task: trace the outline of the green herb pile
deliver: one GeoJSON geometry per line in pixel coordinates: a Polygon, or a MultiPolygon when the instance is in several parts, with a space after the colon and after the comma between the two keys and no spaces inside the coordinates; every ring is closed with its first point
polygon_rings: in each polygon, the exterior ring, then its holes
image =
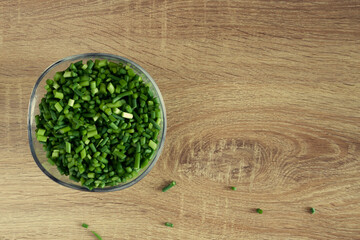
{"type": "Polygon", "coordinates": [[[90,60],[85,63],[81,61],[72,64],[64,71],[56,73],[53,79],[47,79],[45,88],[47,92],[39,105],[40,114],[35,116],[37,140],[44,144],[48,160],[52,165],[56,165],[60,173],[68,175],[70,179],[79,182],[90,190],[107,186],[115,186],[136,176],[140,170],[145,167],[154,156],[158,147],[158,136],[160,132],[162,123],[162,116],[159,99],[154,96],[149,83],[145,84],[140,76],[136,74],[130,66],[105,60],[90,60]]]}

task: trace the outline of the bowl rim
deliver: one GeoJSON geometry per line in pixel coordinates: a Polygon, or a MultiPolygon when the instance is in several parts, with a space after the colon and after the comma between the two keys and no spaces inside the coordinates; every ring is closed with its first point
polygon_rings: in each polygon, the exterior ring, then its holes
{"type": "Polygon", "coordinates": [[[138,64],[124,57],[112,54],[104,53],[84,53],[66,57],[57,61],[53,63],[45,69],[39,77],[34,86],[31,93],[29,103],[27,120],[28,136],[29,144],[32,156],[33,156],[34,160],[43,173],[55,182],[61,185],[69,188],[87,192],[111,192],[125,189],[132,186],[137,183],[145,177],[151,170],[155,165],[159,158],[163,149],[165,141],[167,127],[166,110],[164,101],[159,88],[154,80],[147,71],[138,64]],[[91,190],[85,187],[73,184],[67,183],[55,177],[44,168],[40,162],[36,154],[32,138],[31,120],[33,116],[31,115],[31,111],[33,107],[34,100],[37,88],[48,72],[61,63],[69,61],[73,61],[85,58],[91,58],[93,59],[97,57],[105,59],[107,58],[111,59],[115,59],[126,62],[139,69],[149,80],[155,89],[159,97],[161,110],[162,110],[163,126],[163,132],[161,137],[159,146],[156,154],[154,158],[143,172],[134,179],[127,183],[123,185],[119,185],[106,188],[95,188],[91,190]]]}

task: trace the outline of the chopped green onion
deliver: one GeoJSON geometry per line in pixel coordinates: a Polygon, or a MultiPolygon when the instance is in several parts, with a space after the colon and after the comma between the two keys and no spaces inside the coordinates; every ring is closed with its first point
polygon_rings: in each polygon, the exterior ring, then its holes
{"type": "Polygon", "coordinates": [[[171,188],[176,185],[176,182],[174,181],[173,180],[170,184],[162,189],[162,192],[166,192],[167,191],[171,188]]]}
{"type": "Polygon", "coordinates": [[[82,227],[87,228],[88,228],[89,225],[85,223],[84,224],[83,222],[82,227]]]}
{"type": "Polygon", "coordinates": [[[40,136],[44,136],[44,135],[46,131],[45,129],[38,129],[37,133],[38,137],[40,134],[40,136]]]}
{"type": "Polygon", "coordinates": [[[65,127],[60,129],[59,132],[63,134],[68,132],[72,129],[68,126],[65,127]]]}
{"type": "Polygon", "coordinates": [[[63,99],[64,95],[64,94],[60,92],[56,92],[54,96],[54,97],[59,99],[63,99]]]}
{"type": "Polygon", "coordinates": [[[54,106],[58,112],[60,112],[64,109],[63,108],[59,102],[57,102],[54,106]]]}
{"type": "Polygon", "coordinates": [[[66,151],[67,153],[71,153],[71,143],[67,142],[65,143],[66,145],[66,151]]]}
{"type": "Polygon", "coordinates": [[[140,160],[141,156],[140,153],[136,153],[135,156],[134,169],[139,169],[140,167],[140,160]]]}
{"type": "Polygon", "coordinates": [[[149,147],[150,147],[154,150],[156,150],[157,146],[157,144],[151,140],[149,142],[149,147]]]}
{"type": "Polygon", "coordinates": [[[262,214],[263,212],[263,210],[259,208],[257,208],[256,211],[257,213],[262,214]]]}
{"type": "Polygon", "coordinates": [[[120,63],[115,63],[104,59],[99,60],[89,60],[85,63],[81,60],[70,64],[67,69],[57,72],[53,78],[46,81],[46,93],[39,105],[40,114],[35,116],[36,130],[36,139],[43,144],[49,164],[57,168],[60,174],[68,176],[70,180],[77,182],[90,190],[112,186],[128,181],[137,176],[141,169],[146,168],[155,156],[159,145],[159,135],[162,131],[160,101],[150,89],[151,85],[143,82],[141,77],[128,65],[124,66],[120,63]]]}
{"type": "Polygon", "coordinates": [[[133,114],[126,112],[122,112],[122,116],[123,118],[132,119],[133,118],[133,114]]]}
{"type": "Polygon", "coordinates": [[[114,130],[118,129],[118,125],[117,127],[115,123],[114,125],[113,121],[112,124],[111,122],[109,126],[114,129],[116,129],[114,130]]]}
{"type": "Polygon", "coordinates": [[[41,142],[46,142],[47,141],[47,137],[45,136],[37,135],[37,140],[41,142]]]}
{"type": "Polygon", "coordinates": [[[169,222],[165,222],[165,226],[169,227],[173,227],[173,224],[169,222]]]}
{"type": "Polygon", "coordinates": [[[113,94],[115,90],[115,89],[112,83],[110,82],[107,87],[107,90],[111,93],[109,94],[113,94]]]}
{"type": "Polygon", "coordinates": [[[161,127],[151,118],[149,119],[150,121],[156,129],[161,130],[161,127]]]}
{"type": "Polygon", "coordinates": [[[59,157],[59,150],[53,150],[52,154],[52,158],[56,158],[59,157]]]}
{"type": "Polygon", "coordinates": [[[65,71],[63,75],[64,78],[67,78],[72,77],[72,73],[69,71],[65,71]]]}
{"type": "Polygon", "coordinates": [[[75,100],[71,99],[68,100],[68,105],[71,107],[75,106],[74,105],[75,100]]]}
{"type": "Polygon", "coordinates": [[[315,208],[310,208],[311,215],[312,214],[316,213],[315,212],[315,208]]]}
{"type": "Polygon", "coordinates": [[[231,187],[232,190],[236,191],[238,189],[235,187],[231,187]]]}
{"type": "Polygon", "coordinates": [[[98,240],[102,240],[102,237],[101,239],[100,235],[93,231],[91,231],[94,235],[95,236],[96,236],[98,240]]]}
{"type": "Polygon", "coordinates": [[[80,153],[81,159],[84,159],[86,156],[86,150],[84,149],[82,149],[80,153]]]}

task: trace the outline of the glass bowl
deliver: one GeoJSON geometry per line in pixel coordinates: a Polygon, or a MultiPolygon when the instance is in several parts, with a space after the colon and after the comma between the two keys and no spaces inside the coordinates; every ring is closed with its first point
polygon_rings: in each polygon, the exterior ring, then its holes
{"type": "Polygon", "coordinates": [[[163,99],[159,89],[152,77],[140,66],[132,61],[122,57],[110,54],[98,53],[85,53],[64,58],[50,65],[39,77],[32,91],[29,104],[28,115],[28,135],[30,148],[33,158],[40,169],[51,179],[57,183],[70,188],[85,191],[90,191],[88,188],[81,186],[81,183],[70,180],[68,176],[62,175],[59,172],[56,166],[52,166],[47,160],[46,153],[43,149],[42,144],[37,141],[35,130],[36,128],[35,119],[35,115],[39,114],[39,104],[46,93],[45,87],[47,78],[53,78],[54,74],[59,71],[63,71],[72,63],[81,60],[85,62],[90,59],[106,59],[122,63],[131,67],[135,73],[142,77],[143,81],[146,83],[150,83],[150,87],[155,95],[160,101],[160,107],[162,115],[162,119],[161,130],[158,137],[159,142],[156,154],[152,160],[151,158],[146,168],[140,170],[138,175],[125,183],[121,183],[116,186],[112,186],[101,188],[94,188],[91,192],[105,192],[121,190],[129,187],[140,181],[142,179],[151,171],[158,159],[162,151],[164,144],[166,133],[166,112],[163,99]]]}

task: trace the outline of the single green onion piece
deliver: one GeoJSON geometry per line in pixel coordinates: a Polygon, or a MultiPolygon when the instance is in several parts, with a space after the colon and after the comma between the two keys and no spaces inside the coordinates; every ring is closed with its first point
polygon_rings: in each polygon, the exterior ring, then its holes
{"type": "Polygon", "coordinates": [[[107,108],[107,110],[106,108],[104,112],[108,115],[111,115],[112,113],[111,108],[107,108]]]}
{"type": "Polygon", "coordinates": [[[143,169],[144,168],[148,165],[149,159],[145,159],[141,164],[141,168],[143,169]]]}
{"type": "Polygon", "coordinates": [[[81,159],[84,159],[86,156],[86,150],[84,149],[82,149],[80,153],[81,159]]]}
{"type": "Polygon", "coordinates": [[[315,212],[315,208],[310,208],[311,215],[312,214],[316,213],[315,212]]]}
{"type": "Polygon", "coordinates": [[[56,92],[54,96],[55,98],[62,99],[64,98],[64,94],[60,92],[56,92]]]}
{"type": "Polygon", "coordinates": [[[59,156],[59,150],[54,150],[52,153],[52,158],[58,158],[59,156]]]}
{"type": "Polygon", "coordinates": [[[129,90],[131,91],[127,91],[120,94],[116,97],[117,100],[116,101],[122,98],[122,97],[129,96],[133,94],[133,91],[129,90]]]}
{"type": "Polygon", "coordinates": [[[123,153],[118,151],[115,151],[112,153],[121,159],[125,159],[126,157],[127,156],[123,153]]]}
{"type": "Polygon", "coordinates": [[[68,100],[68,105],[71,107],[73,107],[75,102],[75,100],[71,99],[68,100]]]}
{"type": "Polygon", "coordinates": [[[256,211],[257,213],[262,214],[263,212],[263,210],[259,208],[257,208],[256,211]]]}
{"type": "Polygon", "coordinates": [[[118,125],[117,127],[116,124],[112,122],[112,124],[111,122],[109,126],[114,129],[118,129],[118,125]]]}
{"type": "Polygon", "coordinates": [[[94,65],[94,62],[92,60],[88,60],[87,63],[88,66],[87,69],[92,69],[94,65]]]}
{"type": "Polygon", "coordinates": [[[57,72],[54,76],[54,81],[56,81],[60,80],[60,79],[62,75],[62,73],[61,72],[57,72]]]}
{"type": "Polygon", "coordinates": [[[53,85],[54,90],[55,89],[58,89],[60,86],[56,81],[53,85]]]}
{"type": "Polygon", "coordinates": [[[58,131],[63,134],[68,132],[72,129],[68,126],[66,127],[62,128],[58,131]]]}
{"type": "Polygon", "coordinates": [[[46,142],[48,138],[46,136],[38,135],[37,136],[37,140],[41,142],[46,142]]]}
{"type": "Polygon", "coordinates": [[[83,81],[79,83],[80,86],[85,87],[90,85],[89,81],[83,81]]]}
{"type": "Polygon", "coordinates": [[[85,146],[81,144],[75,149],[75,153],[77,153],[81,152],[81,151],[84,147],[85,146]]]}
{"type": "Polygon", "coordinates": [[[87,133],[87,137],[90,138],[96,136],[98,134],[97,131],[98,130],[92,130],[94,131],[90,131],[87,133]]]}
{"type": "Polygon", "coordinates": [[[97,151],[95,146],[92,142],[89,146],[91,150],[95,153],[97,151]]]}
{"type": "Polygon", "coordinates": [[[99,67],[103,67],[107,65],[107,60],[105,59],[101,60],[100,60],[98,64],[99,67]]]}
{"type": "Polygon", "coordinates": [[[149,142],[149,147],[150,147],[154,150],[156,150],[157,146],[157,144],[151,140],[149,142]]]}
{"type": "Polygon", "coordinates": [[[121,78],[118,77],[111,74],[108,75],[112,80],[121,81],[121,78]]]}
{"type": "Polygon", "coordinates": [[[106,94],[106,85],[103,83],[100,84],[100,88],[99,92],[105,94],[106,94]]]}
{"type": "Polygon", "coordinates": [[[90,84],[90,89],[95,89],[96,87],[96,81],[91,81],[90,84]]]}
{"type": "Polygon", "coordinates": [[[54,106],[58,112],[60,112],[64,109],[63,108],[59,102],[57,102],[54,106]]]}
{"type": "Polygon", "coordinates": [[[72,77],[72,73],[69,71],[65,71],[63,75],[64,78],[67,78],[72,77]]]}
{"type": "Polygon", "coordinates": [[[169,227],[173,227],[173,224],[169,222],[165,222],[165,226],[169,227]]]}
{"type": "MultiPolygon", "coordinates": [[[[120,78],[119,82],[122,88],[123,87],[124,88],[127,84],[127,82],[125,80],[121,79],[120,78]]],[[[110,77],[111,77],[111,76],[110,75],[110,77]]]]}
{"type": "Polygon", "coordinates": [[[167,191],[171,188],[176,185],[176,182],[174,181],[173,180],[170,184],[162,189],[162,192],[166,192],[167,191]]]}
{"type": "Polygon", "coordinates": [[[114,108],[113,109],[113,113],[118,115],[119,114],[121,113],[121,110],[116,107],[114,108]]]}
{"type": "Polygon", "coordinates": [[[99,118],[101,115],[100,113],[97,113],[93,118],[94,121],[96,122],[99,118]]]}
{"type": "Polygon", "coordinates": [[[83,222],[82,227],[87,228],[88,228],[89,225],[85,223],[84,224],[83,222]]]}
{"type": "Polygon", "coordinates": [[[110,82],[107,87],[107,90],[111,93],[109,94],[113,94],[115,91],[115,89],[112,83],[110,82]]]}
{"type": "Polygon", "coordinates": [[[66,150],[67,153],[71,153],[71,143],[67,142],[65,142],[65,146],[66,150]]]}
{"type": "Polygon", "coordinates": [[[87,64],[83,64],[81,68],[81,69],[86,70],[88,66],[87,64]]]}
{"type": "Polygon", "coordinates": [[[93,231],[91,231],[94,235],[95,236],[96,236],[98,240],[102,240],[102,237],[101,239],[100,235],[93,231]]]}
{"type": "Polygon", "coordinates": [[[44,135],[46,131],[45,129],[38,129],[37,133],[38,137],[40,134],[40,136],[44,136],[44,135]]]}
{"type": "Polygon", "coordinates": [[[122,112],[122,116],[123,118],[132,119],[133,118],[133,114],[126,112],[122,112]]]}
{"type": "Polygon", "coordinates": [[[97,88],[93,88],[95,89],[91,89],[91,94],[94,95],[98,93],[99,91],[99,89],[97,88]]]}
{"type": "Polygon", "coordinates": [[[156,129],[161,130],[161,128],[151,117],[149,120],[153,125],[156,129]]]}
{"type": "Polygon", "coordinates": [[[238,189],[235,187],[231,187],[232,190],[236,191],[238,189]]]}
{"type": "Polygon", "coordinates": [[[140,161],[141,157],[140,153],[136,153],[135,156],[134,169],[139,169],[140,167],[140,161]]]}
{"type": "Polygon", "coordinates": [[[85,101],[90,101],[91,97],[90,95],[84,95],[86,96],[82,96],[82,99],[85,101]]]}

